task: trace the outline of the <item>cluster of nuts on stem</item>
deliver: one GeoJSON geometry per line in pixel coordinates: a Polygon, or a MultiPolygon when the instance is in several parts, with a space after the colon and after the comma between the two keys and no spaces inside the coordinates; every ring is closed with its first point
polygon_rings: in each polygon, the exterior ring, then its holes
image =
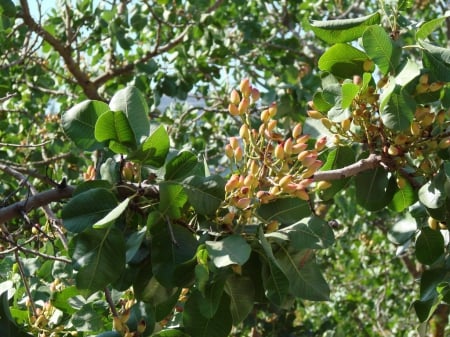
{"type": "MultiPolygon", "coordinates": [[[[334,135],[332,141],[336,146],[344,142],[353,143],[367,143],[370,149],[374,150],[378,149],[398,162],[398,167],[411,166],[417,168],[416,174],[428,176],[437,170],[441,164],[441,158],[437,155],[437,151],[450,147],[450,141],[448,111],[443,110],[435,111],[428,105],[417,105],[414,116],[409,128],[405,130],[392,130],[384,126],[379,112],[379,96],[376,92],[376,88],[369,86],[363,89],[359,75],[354,77],[353,83],[361,86],[361,92],[355,97],[350,108],[352,114],[347,118],[339,122],[333,121],[317,110],[313,102],[309,102],[311,109],[307,114],[312,118],[320,120],[325,127],[334,135]]],[[[427,87],[427,93],[442,89],[442,82],[428,83],[428,74],[420,76],[415,95],[424,94],[423,87],[427,87]]],[[[378,90],[387,84],[387,78],[382,78],[377,85],[378,90]]]]}
{"type": "MultiPolygon", "coordinates": [[[[240,93],[234,89],[230,95],[229,113],[241,119],[242,123],[239,133],[239,137],[231,137],[225,148],[225,152],[231,163],[233,173],[228,180],[225,186],[226,195],[224,207],[228,212],[222,217],[222,221],[225,225],[232,226],[236,213],[241,217],[237,223],[246,223],[253,214],[256,205],[265,204],[280,198],[295,197],[304,200],[309,200],[308,188],[313,182],[312,178],[315,173],[322,165],[322,161],[318,159],[318,154],[326,147],[326,137],[319,138],[313,145],[309,146],[310,136],[302,133],[302,124],[298,123],[292,128],[290,137],[286,137],[277,127],[277,120],[274,118],[277,112],[277,105],[273,103],[261,112],[259,120],[253,124],[260,124],[257,128],[253,125],[250,111],[249,107],[257,102],[260,96],[259,90],[252,87],[247,77],[240,82],[240,93]]],[[[321,182],[323,189],[327,182],[321,182]]]]}

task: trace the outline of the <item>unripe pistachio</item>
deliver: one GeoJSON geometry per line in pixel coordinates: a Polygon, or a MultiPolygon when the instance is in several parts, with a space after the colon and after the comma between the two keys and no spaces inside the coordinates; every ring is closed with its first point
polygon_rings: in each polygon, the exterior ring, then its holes
{"type": "Polygon", "coordinates": [[[225,148],[225,152],[226,156],[230,159],[233,158],[234,155],[232,146],[230,144],[226,144],[225,148]]]}
{"type": "Polygon", "coordinates": [[[257,161],[253,159],[250,161],[249,170],[250,174],[254,175],[258,175],[257,174],[259,170],[259,166],[257,161]]]}
{"type": "Polygon", "coordinates": [[[364,72],[373,72],[374,68],[375,70],[375,65],[373,61],[368,59],[366,59],[363,64],[363,68],[364,72]]]}
{"type": "Polygon", "coordinates": [[[119,317],[122,322],[123,323],[127,323],[127,322],[129,319],[131,311],[130,308],[125,310],[124,311],[119,317]]]}
{"type": "Polygon", "coordinates": [[[135,170],[132,162],[126,162],[123,167],[122,170],[122,176],[124,180],[128,181],[132,181],[134,180],[134,176],[135,170]]]}
{"type": "Polygon", "coordinates": [[[299,137],[301,135],[302,131],[302,124],[298,123],[294,126],[294,127],[292,131],[292,137],[295,139],[299,137]]]}
{"type": "Polygon", "coordinates": [[[350,129],[351,123],[351,119],[349,118],[346,119],[341,122],[341,127],[344,132],[346,132],[350,129]]]}
{"type": "Polygon", "coordinates": [[[232,116],[238,116],[239,114],[239,112],[238,108],[235,104],[231,103],[230,103],[228,107],[228,110],[232,116]]]}
{"type": "Polygon", "coordinates": [[[448,228],[446,224],[447,223],[441,222],[439,222],[439,228],[442,230],[448,230],[448,228]]]}
{"type": "Polygon", "coordinates": [[[392,144],[391,144],[388,149],[388,151],[387,151],[389,155],[394,156],[398,156],[400,153],[401,152],[399,148],[396,146],[392,144]]]}
{"type": "Polygon", "coordinates": [[[119,316],[114,316],[113,319],[113,329],[120,333],[125,332],[125,327],[122,321],[119,316]]]}
{"type": "Polygon", "coordinates": [[[421,126],[424,128],[425,128],[429,126],[433,123],[435,115],[432,113],[430,112],[426,114],[425,115],[420,121],[421,126]]]}
{"type": "Polygon", "coordinates": [[[415,89],[415,92],[418,94],[422,94],[428,92],[430,87],[428,84],[423,84],[419,83],[419,85],[418,83],[415,89]]]}
{"type": "Polygon", "coordinates": [[[428,224],[431,229],[436,230],[439,228],[439,221],[431,217],[429,217],[428,220],[428,224]]]}
{"type": "Polygon", "coordinates": [[[326,136],[323,136],[317,140],[315,144],[315,147],[316,151],[320,151],[324,149],[326,145],[327,141],[327,140],[326,136]]]}
{"type": "Polygon", "coordinates": [[[323,125],[329,130],[333,127],[333,123],[327,118],[321,118],[320,120],[323,125]]]}
{"type": "Polygon", "coordinates": [[[297,184],[293,183],[289,183],[283,186],[282,187],[283,192],[290,194],[291,194],[295,193],[297,189],[298,189],[297,184]]]}
{"type": "Polygon", "coordinates": [[[396,181],[397,185],[399,189],[404,189],[407,185],[408,184],[405,178],[401,176],[397,176],[396,181]]]}
{"type": "Polygon", "coordinates": [[[251,93],[252,102],[254,103],[259,100],[260,96],[260,93],[258,89],[254,88],[252,88],[251,93]]]}
{"type": "Polygon", "coordinates": [[[232,104],[237,105],[238,105],[241,99],[239,94],[237,90],[233,89],[230,94],[230,98],[229,99],[232,104]]]}
{"type": "Polygon", "coordinates": [[[441,139],[439,143],[439,148],[442,149],[446,149],[450,147],[450,137],[446,137],[446,138],[441,139]]]}
{"type": "Polygon", "coordinates": [[[415,121],[414,120],[411,124],[410,129],[411,134],[415,136],[420,136],[422,133],[421,127],[419,123],[415,121]]]}
{"type": "Polygon", "coordinates": [[[307,156],[304,157],[301,161],[303,166],[308,167],[309,167],[316,161],[317,157],[317,153],[313,152],[309,152],[307,156]]]}
{"type": "Polygon", "coordinates": [[[284,151],[287,156],[290,156],[292,154],[293,146],[293,142],[291,138],[288,138],[284,143],[284,151]]]}
{"type": "Polygon", "coordinates": [[[292,154],[297,154],[306,149],[308,145],[304,143],[300,143],[302,144],[294,144],[292,147],[292,154]]]}
{"type": "Polygon", "coordinates": [[[245,78],[241,80],[240,85],[240,90],[243,96],[245,97],[249,97],[251,93],[251,89],[250,82],[248,78],[245,78]]]}
{"type": "Polygon", "coordinates": [[[302,200],[307,201],[310,199],[309,196],[309,194],[305,191],[307,190],[296,190],[294,194],[294,196],[302,200]]]}
{"type": "Polygon", "coordinates": [[[280,192],[280,187],[278,186],[272,186],[269,191],[270,194],[275,196],[279,194],[280,192]]]}
{"type": "Polygon", "coordinates": [[[403,145],[407,142],[408,138],[408,136],[404,134],[398,134],[394,139],[394,143],[397,145],[403,145]]]}
{"type": "Polygon", "coordinates": [[[311,154],[311,151],[307,150],[300,152],[297,157],[298,162],[299,161],[303,161],[307,156],[311,154]]]}
{"type": "Polygon", "coordinates": [[[269,202],[274,199],[274,196],[268,192],[266,191],[258,191],[256,195],[256,196],[259,200],[261,204],[265,204],[269,202]]]}
{"type": "Polygon", "coordinates": [[[267,128],[270,132],[276,127],[277,123],[277,121],[275,120],[270,120],[268,123],[267,128]]]}
{"type": "Polygon", "coordinates": [[[247,112],[248,107],[250,103],[250,99],[248,97],[244,97],[239,104],[238,109],[239,114],[243,114],[247,112]]]}
{"type": "Polygon", "coordinates": [[[251,202],[251,198],[245,197],[247,198],[242,198],[237,201],[235,205],[237,205],[235,206],[241,209],[244,209],[248,207],[249,206],[251,202]]]}
{"type": "Polygon", "coordinates": [[[377,83],[377,88],[381,88],[380,89],[384,87],[387,83],[388,82],[388,78],[386,77],[382,77],[377,83]]]}
{"type": "Polygon", "coordinates": [[[233,150],[237,149],[239,146],[239,141],[237,137],[230,137],[230,144],[233,150]]]}
{"type": "Polygon", "coordinates": [[[446,111],[443,109],[442,109],[436,114],[435,118],[435,122],[439,125],[441,125],[445,122],[447,115],[446,111]]]}
{"type": "Polygon", "coordinates": [[[276,102],[272,102],[274,103],[271,103],[268,109],[269,111],[270,117],[272,118],[276,115],[277,111],[277,106],[276,102]]]}
{"type": "Polygon", "coordinates": [[[138,322],[137,327],[137,331],[139,334],[143,334],[145,332],[146,328],[146,323],[145,319],[142,319],[138,322]]]}
{"type": "Polygon", "coordinates": [[[291,175],[287,175],[283,177],[279,180],[279,182],[278,183],[280,187],[283,187],[290,183],[291,183],[292,179],[292,176],[291,175]]]}
{"type": "Polygon", "coordinates": [[[303,179],[310,178],[314,175],[317,170],[316,168],[311,167],[309,168],[301,174],[301,178],[303,179]]]}
{"type": "Polygon", "coordinates": [[[234,157],[236,161],[236,162],[240,162],[242,160],[243,156],[243,151],[241,147],[239,147],[234,150],[234,157]]]}
{"type": "Polygon", "coordinates": [[[416,119],[419,120],[420,120],[427,114],[431,112],[431,110],[430,106],[426,105],[424,106],[418,105],[420,106],[417,106],[414,114],[416,119]]]}
{"type": "Polygon", "coordinates": [[[244,186],[253,186],[255,182],[256,179],[255,178],[252,174],[248,174],[247,177],[246,175],[243,182],[244,186]]]}
{"type": "Polygon", "coordinates": [[[422,74],[419,78],[419,83],[422,84],[428,84],[429,78],[429,74],[427,73],[422,74]]]}
{"type": "Polygon", "coordinates": [[[306,134],[307,135],[303,135],[297,138],[296,143],[299,144],[303,144],[307,142],[309,140],[310,136],[306,134]]]}
{"type": "Polygon", "coordinates": [[[228,180],[226,184],[225,185],[225,190],[227,193],[231,192],[239,186],[239,176],[235,174],[233,174],[228,180]]]}
{"type": "Polygon", "coordinates": [[[278,144],[275,148],[274,154],[276,159],[283,160],[284,158],[284,149],[282,144],[278,144]]]}
{"type": "Polygon", "coordinates": [[[247,196],[250,191],[250,188],[248,186],[244,186],[240,188],[240,195],[243,196],[247,196]]]}
{"type": "Polygon", "coordinates": [[[335,146],[339,146],[340,144],[340,136],[338,134],[334,134],[336,135],[333,135],[332,142],[335,146]]]}
{"type": "Polygon", "coordinates": [[[333,184],[327,181],[319,181],[317,184],[317,189],[320,190],[324,190],[330,188],[332,185],[333,184]]]}
{"type": "Polygon", "coordinates": [[[362,84],[362,80],[361,76],[357,75],[354,75],[353,78],[353,84],[360,85],[362,84]]]}
{"type": "Polygon", "coordinates": [[[267,123],[270,119],[270,114],[268,109],[264,109],[261,113],[260,118],[263,123],[267,123]]]}
{"type": "Polygon", "coordinates": [[[240,128],[239,133],[240,137],[246,141],[248,141],[250,136],[250,134],[249,129],[247,124],[242,124],[242,126],[240,128]]]}
{"type": "Polygon", "coordinates": [[[442,82],[434,82],[430,84],[429,89],[431,92],[435,92],[440,90],[444,85],[446,83],[442,82]]]}
{"type": "Polygon", "coordinates": [[[323,114],[316,110],[308,110],[307,113],[310,118],[317,119],[321,119],[326,117],[323,114]]]}
{"type": "Polygon", "coordinates": [[[425,173],[431,173],[432,169],[432,166],[430,160],[428,158],[424,158],[426,159],[423,159],[419,166],[420,169],[425,173]]]}
{"type": "Polygon", "coordinates": [[[308,179],[304,179],[300,181],[297,185],[297,188],[300,189],[305,189],[309,186],[314,182],[314,179],[310,178],[308,179]]]}
{"type": "Polygon", "coordinates": [[[269,233],[277,231],[279,228],[279,222],[275,220],[271,220],[267,225],[266,229],[266,233],[269,233]]]}

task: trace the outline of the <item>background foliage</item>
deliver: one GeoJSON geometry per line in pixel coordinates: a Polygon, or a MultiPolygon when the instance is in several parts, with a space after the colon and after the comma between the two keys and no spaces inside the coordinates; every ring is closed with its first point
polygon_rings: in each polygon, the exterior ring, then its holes
{"type": "MultiPolygon", "coordinates": [[[[448,236],[449,206],[448,122],[450,69],[448,4],[443,1],[354,2],[272,1],[62,1],[50,8],[38,2],[5,0],[0,5],[0,163],[2,199],[0,249],[0,330],[7,336],[245,336],[344,336],[359,331],[366,336],[411,336],[448,334],[448,236]],[[316,181],[308,188],[309,200],[284,198],[259,206],[254,185],[244,208],[226,186],[232,173],[243,175],[250,167],[251,146],[244,147],[243,163],[223,153],[231,138],[240,134],[242,124],[258,129],[265,123],[260,114],[276,101],[277,136],[272,134],[264,143],[268,152],[291,136],[298,122],[311,137],[307,146],[312,152],[322,134],[328,136],[327,148],[318,150],[317,157],[325,166],[315,176],[353,164],[361,158],[375,159],[371,168],[334,181],[322,191],[316,181]],[[246,77],[262,96],[237,116],[229,113],[230,92],[246,77]],[[229,222],[226,218],[230,209],[238,215],[229,222]]],[[[305,163],[292,182],[305,180],[305,163]]],[[[274,161],[275,180],[286,174],[274,161]]],[[[236,106],[245,96],[245,88],[240,86],[236,106]]]]}

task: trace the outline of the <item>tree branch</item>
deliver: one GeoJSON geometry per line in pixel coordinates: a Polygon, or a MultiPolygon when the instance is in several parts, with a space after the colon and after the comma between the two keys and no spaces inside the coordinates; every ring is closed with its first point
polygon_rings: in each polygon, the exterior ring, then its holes
{"type": "Polygon", "coordinates": [[[61,41],[57,39],[40,25],[32,18],[27,0],[19,0],[22,7],[22,19],[29,29],[40,36],[56,50],[63,59],[69,71],[75,78],[88,98],[96,100],[103,100],[103,98],[99,95],[97,86],[91,81],[86,73],[82,71],[76,61],[72,58],[70,46],[65,46],[61,41]]]}
{"type": "Polygon", "coordinates": [[[370,154],[369,157],[360,160],[348,166],[341,168],[333,170],[325,171],[319,171],[315,173],[313,177],[314,181],[322,181],[337,180],[347,178],[356,175],[361,172],[378,167],[382,162],[382,156],[375,154],[370,154]]]}

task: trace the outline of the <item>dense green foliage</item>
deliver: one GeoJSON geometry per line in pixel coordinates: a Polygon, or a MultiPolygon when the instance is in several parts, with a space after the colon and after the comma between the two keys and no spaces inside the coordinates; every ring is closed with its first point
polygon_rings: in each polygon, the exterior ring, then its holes
{"type": "Polygon", "coordinates": [[[359,331],[366,336],[415,336],[447,332],[449,294],[450,148],[450,62],[448,13],[440,5],[397,1],[386,3],[317,3],[310,1],[98,1],[64,1],[40,14],[40,3],[4,0],[0,5],[0,41],[3,47],[0,62],[0,159],[2,206],[0,213],[0,331],[6,336],[246,336],[344,336],[359,331]],[[420,10],[420,23],[410,15],[420,10]]]}

